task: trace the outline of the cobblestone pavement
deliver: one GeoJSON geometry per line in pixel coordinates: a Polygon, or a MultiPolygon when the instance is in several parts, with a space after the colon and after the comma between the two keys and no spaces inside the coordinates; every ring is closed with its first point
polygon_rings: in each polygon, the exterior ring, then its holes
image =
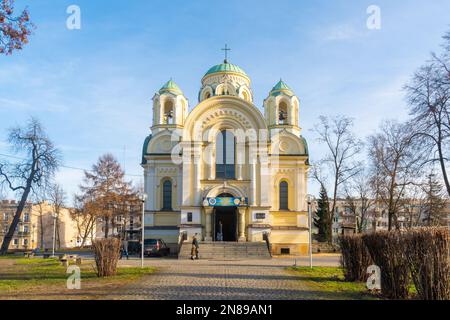
{"type": "MultiPolygon", "coordinates": [[[[159,270],[154,274],[145,277],[141,280],[122,289],[115,295],[107,296],[106,299],[139,299],[174,300],[178,299],[195,300],[243,300],[252,299],[256,300],[265,299],[269,300],[286,299],[312,299],[321,298],[311,291],[293,274],[284,268],[294,264],[294,259],[251,260],[239,261],[211,261],[203,260],[197,261],[164,259],[146,260],[146,265],[156,266],[159,270]]],[[[136,265],[137,261],[121,261],[121,265],[136,265]]]]}

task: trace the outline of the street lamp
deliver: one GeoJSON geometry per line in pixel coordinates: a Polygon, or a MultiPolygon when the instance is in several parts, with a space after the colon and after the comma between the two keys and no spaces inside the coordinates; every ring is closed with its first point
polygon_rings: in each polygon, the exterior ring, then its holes
{"type": "Polygon", "coordinates": [[[141,230],[141,268],[145,267],[144,266],[144,248],[145,228],[145,204],[147,197],[148,197],[146,193],[144,193],[141,195],[142,207],[142,211],[141,230]]]}
{"type": "Polygon", "coordinates": [[[308,194],[306,197],[306,198],[308,205],[308,212],[309,232],[309,252],[310,262],[310,266],[311,270],[313,268],[312,249],[312,243],[313,245],[312,238],[312,202],[315,201],[315,197],[312,195],[308,194]]]}

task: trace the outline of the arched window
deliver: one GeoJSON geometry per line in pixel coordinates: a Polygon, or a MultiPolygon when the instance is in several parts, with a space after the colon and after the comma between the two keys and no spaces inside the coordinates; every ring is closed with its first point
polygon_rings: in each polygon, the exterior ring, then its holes
{"type": "Polygon", "coordinates": [[[211,97],[211,93],[209,92],[208,92],[204,95],[204,99],[209,99],[211,97]]]}
{"type": "Polygon", "coordinates": [[[288,184],[286,181],[282,181],[280,184],[279,189],[279,200],[280,210],[289,210],[288,201],[288,184]]]}
{"type": "Polygon", "coordinates": [[[163,114],[163,124],[173,124],[174,114],[174,106],[172,101],[167,101],[164,103],[163,114]]]}
{"type": "Polygon", "coordinates": [[[280,102],[279,107],[279,124],[281,125],[288,124],[289,118],[288,112],[288,108],[287,104],[283,101],[284,102],[280,102]]]}
{"type": "Polygon", "coordinates": [[[229,130],[225,130],[220,132],[217,136],[216,141],[216,177],[219,179],[235,179],[235,137],[233,133],[229,130]]]}
{"type": "Polygon", "coordinates": [[[166,180],[163,184],[163,206],[162,210],[165,211],[172,211],[172,183],[170,180],[166,180]]]}

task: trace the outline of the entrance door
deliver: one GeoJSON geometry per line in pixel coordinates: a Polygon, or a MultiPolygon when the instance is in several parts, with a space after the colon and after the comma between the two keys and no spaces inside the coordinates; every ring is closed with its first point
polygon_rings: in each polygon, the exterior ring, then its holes
{"type": "Polygon", "coordinates": [[[230,242],[237,241],[237,207],[216,207],[214,212],[215,220],[215,226],[214,230],[215,232],[214,237],[215,241],[228,241],[230,242]]]}

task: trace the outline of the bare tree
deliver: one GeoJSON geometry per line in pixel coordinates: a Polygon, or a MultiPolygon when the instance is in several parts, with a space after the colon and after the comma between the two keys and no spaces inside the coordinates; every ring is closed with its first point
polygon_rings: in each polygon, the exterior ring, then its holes
{"type": "Polygon", "coordinates": [[[60,160],[60,154],[46,134],[38,120],[31,118],[24,127],[17,127],[9,130],[9,135],[8,140],[12,148],[13,152],[18,153],[23,156],[23,160],[18,160],[14,163],[9,163],[5,161],[0,162],[0,183],[5,184],[13,192],[15,192],[21,197],[8,232],[5,236],[0,251],[0,255],[5,255],[7,251],[29,196],[32,191],[36,192],[41,188],[48,186],[58,167],[60,160]]]}
{"type": "Polygon", "coordinates": [[[444,47],[444,52],[440,55],[432,54],[431,60],[419,69],[414,75],[409,84],[405,86],[412,116],[411,127],[415,133],[415,141],[417,144],[417,148],[426,149],[428,154],[423,160],[423,164],[432,163],[439,163],[447,192],[450,197],[450,183],[447,171],[450,157],[450,33],[444,37],[448,43],[444,47]]]}
{"type": "Polygon", "coordinates": [[[392,231],[393,222],[397,230],[401,227],[398,222],[398,214],[403,202],[407,198],[406,190],[407,186],[411,185],[420,174],[420,170],[419,161],[423,156],[419,150],[413,148],[411,141],[412,132],[407,124],[403,124],[393,121],[384,121],[380,127],[380,131],[374,134],[369,137],[369,157],[371,164],[371,184],[374,189],[374,194],[387,209],[388,213],[388,229],[392,231]]]}
{"type": "Polygon", "coordinates": [[[97,218],[98,210],[96,209],[93,201],[91,201],[83,195],[75,195],[75,208],[70,211],[71,218],[76,222],[77,230],[77,234],[81,241],[81,247],[84,247],[89,239],[93,240],[94,238],[93,234],[95,230],[95,225],[97,218]]]}
{"type": "Polygon", "coordinates": [[[86,199],[90,206],[90,210],[97,211],[97,217],[102,219],[104,230],[104,237],[107,238],[110,236],[110,229],[116,227],[116,218],[125,216],[132,207],[131,203],[138,201],[137,193],[133,188],[131,182],[125,180],[125,173],[116,159],[111,154],[107,154],[100,157],[98,161],[93,167],[91,172],[85,171],[85,176],[84,183],[80,188],[82,192],[81,198],[86,199]]]}
{"type": "Polygon", "coordinates": [[[56,222],[56,240],[57,248],[61,248],[61,213],[65,206],[66,202],[66,195],[61,185],[57,184],[52,184],[54,185],[50,186],[49,195],[54,215],[54,219],[56,219],[55,224],[56,222]]]}
{"type": "Polygon", "coordinates": [[[37,208],[38,224],[39,246],[42,251],[44,248],[44,237],[46,230],[47,230],[46,225],[44,222],[44,214],[45,216],[44,207],[44,203],[46,200],[45,190],[39,190],[39,192],[33,194],[33,203],[35,203],[37,208]]]}
{"type": "Polygon", "coordinates": [[[344,188],[346,196],[346,203],[352,213],[355,217],[356,229],[357,233],[361,233],[367,230],[369,220],[371,211],[370,210],[374,203],[373,190],[370,184],[370,178],[368,172],[363,169],[352,177],[346,184],[344,188]]]}
{"type": "MultiPolygon", "coordinates": [[[[316,125],[314,130],[318,137],[318,141],[325,144],[328,150],[327,155],[319,162],[319,166],[324,164],[328,169],[332,182],[332,188],[327,188],[334,191],[331,203],[331,221],[333,221],[336,208],[336,204],[340,186],[344,184],[361,170],[361,164],[354,159],[362,149],[363,143],[352,133],[353,121],[350,117],[338,116],[330,118],[321,115],[319,124],[316,125]]],[[[331,225],[328,232],[332,233],[332,229],[331,225]]],[[[328,238],[333,238],[331,233],[328,238]]],[[[325,171],[322,167],[321,171],[325,171]]]]}

